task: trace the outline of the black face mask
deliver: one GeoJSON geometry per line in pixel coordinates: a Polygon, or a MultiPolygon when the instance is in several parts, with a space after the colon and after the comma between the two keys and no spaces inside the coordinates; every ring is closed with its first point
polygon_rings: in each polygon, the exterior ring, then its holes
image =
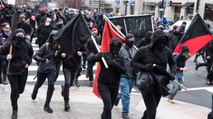
{"type": "Polygon", "coordinates": [[[57,26],[60,30],[62,28],[63,24],[58,24],[57,26]]]}
{"type": "Polygon", "coordinates": [[[158,54],[162,52],[165,47],[165,44],[160,41],[158,41],[154,44],[153,48],[155,53],[158,54]]]}
{"type": "Polygon", "coordinates": [[[10,31],[3,31],[4,35],[8,36],[12,33],[10,31]]]}
{"type": "Polygon", "coordinates": [[[134,41],[132,41],[126,40],[126,45],[130,48],[132,48],[134,44],[134,41]]]}
{"type": "Polygon", "coordinates": [[[110,51],[113,55],[117,55],[121,47],[121,45],[119,44],[110,44],[110,51]]]}
{"type": "Polygon", "coordinates": [[[16,36],[15,36],[13,40],[13,46],[19,48],[21,48],[23,45],[25,41],[25,38],[24,37],[16,36]]]}

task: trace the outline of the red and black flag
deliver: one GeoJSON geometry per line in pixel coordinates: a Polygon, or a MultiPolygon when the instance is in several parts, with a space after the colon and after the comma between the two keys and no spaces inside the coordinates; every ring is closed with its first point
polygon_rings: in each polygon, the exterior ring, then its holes
{"type": "Polygon", "coordinates": [[[57,32],[54,37],[56,37],[55,38],[61,46],[62,52],[63,50],[66,54],[68,58],[72,56],[79,48],[83,47],[87,41],[91,36],[91,34],[89,28],[88,28],[85,20],[82,15],[83,14],[79,14],[75,16],[70,20],[70,21],[57,32]]]}
{"type": "MultiPolygon", "coordinates": [[[[104,27],[102,39],[101,46],[101,52],[109,52],[110,50],[110,42],[113,37],[119,38],[118,39],[123,43],[125,42],[124,38],[117,33],[112,27],[106,19],[106,21],[104,27]]],[[[100,65],[99,63],[96,71],[94,83],[93,88],[93,92],[96,96],[100,98],[99,92],[98,89],[98,79],[100,71],[101,66],[100,65]]]]}
{"type": "Polygon", "coordinates": [[[197,14],[192,21],[189,27],[176,47],[174,51],[174,53],[180,53],[181,51],[181,49],[182,45],[186,45],[189,49],[189,51],[191,55],[191,56],[195,54],[196,53],[209,42],[213,39],[213,35],[212,37],[211,33],[207,27],[206,23],[203,20],[199,14],[197,14]]]}
{"type": "Polygon", "coordinates": [[[42,11],[47,9],[48,7],[48,0],[44,0],[40,2],[39,5],[39,10],[42,11]]]}

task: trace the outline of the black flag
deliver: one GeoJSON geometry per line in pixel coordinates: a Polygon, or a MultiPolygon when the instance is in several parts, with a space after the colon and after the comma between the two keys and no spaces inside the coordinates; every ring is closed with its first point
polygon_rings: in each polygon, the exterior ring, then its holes
{"type": "Polygon", "coordinates": [[[83,47],[86,42],[91,36],[91,34],[87,26],[86,22],[81,14],[79,14],[75,16],[64,26],[55,34],[55,38],[61,46],[62,51],[66,53],[68,58],[70,58],[73,54],[74,53],[81,47],[83,47]]]}
{"type": "Polygon", "coordinates": [[[176,47],[174,51],[174,53],[180,53],[181,51],[181,47],[184,45],[186,45],[189,49],[191,56],[195,54],[197,52],[209,42],[213,39],[213,35],[212,37],[211,33],[207,27],[206,23],[203,20],[199,14],[197,14],[192,21],[189,27],[184,35],[177,46],[176,47]]]}

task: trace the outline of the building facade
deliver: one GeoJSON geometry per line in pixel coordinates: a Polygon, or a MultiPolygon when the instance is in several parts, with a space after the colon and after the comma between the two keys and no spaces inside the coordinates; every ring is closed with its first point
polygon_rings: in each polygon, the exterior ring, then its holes
{"type": "Polygon", "coordinates": [[[212,21],[213,21],[213,11],[213,0],[116,0],[117,4],[119,4],[119,10],[117,10],[118,13],[122,15],[122,14],[126,14],[130,15],[132,14],[136,15],[141,14],[150,14],[154,16],[155,16],[155,18],[159,17],[163,17],[163,16],[167,17],[170,21],[176,21],[180,19],[187,20],[185,19],[190,19],[197,13],[199,13],[204,19],[208,19],[212,21]]]}

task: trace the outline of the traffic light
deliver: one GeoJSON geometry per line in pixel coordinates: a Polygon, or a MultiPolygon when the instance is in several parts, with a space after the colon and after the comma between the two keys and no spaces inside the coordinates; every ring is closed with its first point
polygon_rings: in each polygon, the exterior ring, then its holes
{"type": "Polygon", "coordinates": [[[172,6],[172,1],[170,1],[169,4],[169,6],[172,6]]]}

